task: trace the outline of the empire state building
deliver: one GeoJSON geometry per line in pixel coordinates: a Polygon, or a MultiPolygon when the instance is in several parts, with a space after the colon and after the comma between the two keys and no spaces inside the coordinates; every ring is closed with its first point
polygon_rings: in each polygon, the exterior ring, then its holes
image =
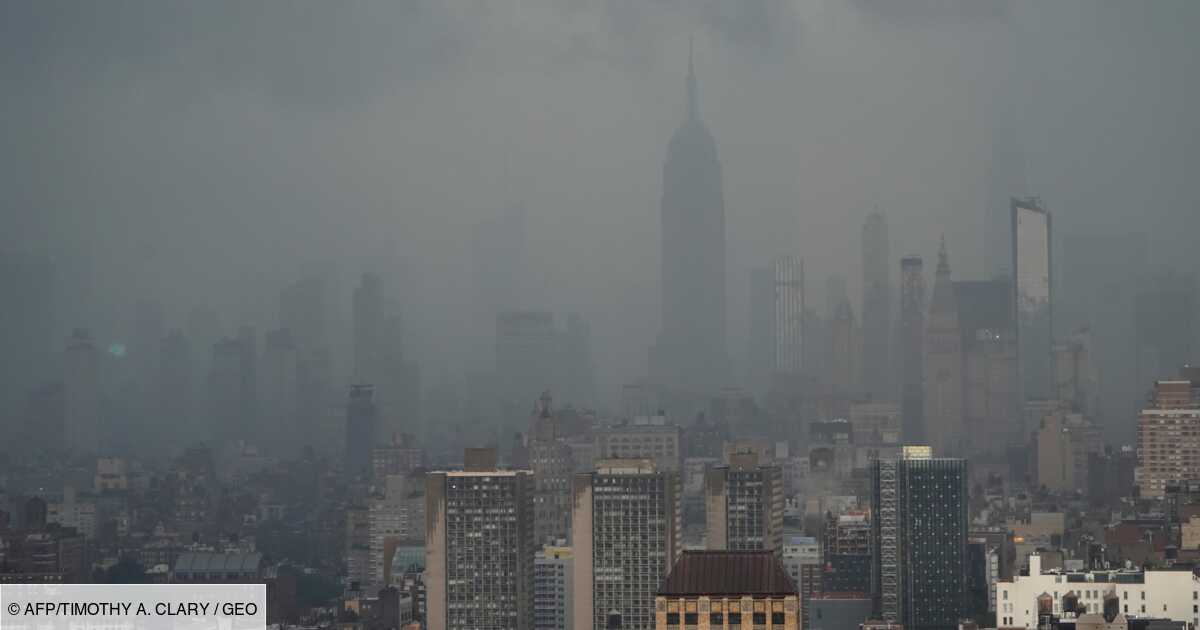
{"type": "Polygon", "coordinates": [[[671,137],[663,170],[663,189],[661,203],[661,330],[656,343],[650,350],[650,377],[659,384],[699,394],[728,383],[729,365],[726,349],[726,282],[725,217],[721,168],[714,139],[700,118],[696,77],[690,54],[686,84],[687,118],[671,137]]]}

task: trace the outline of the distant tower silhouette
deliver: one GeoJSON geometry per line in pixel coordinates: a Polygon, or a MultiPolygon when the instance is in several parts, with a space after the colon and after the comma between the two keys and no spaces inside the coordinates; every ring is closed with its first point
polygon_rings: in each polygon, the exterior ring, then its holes
{"type": "Polygon", "coordinates": [[[725,215],[721,168],[714,139],[700,118],[698,88],[690,51],[686,83],[686,119],[671,137],[663,170],[663,186],[661,204],[661,261],[662,329],[650,355],[650,377],[661,384],[701,391],[726,383],[728,376],[728,359],[726,350],[726,272],[725,215]]]}
{"type": "Polygon", "coordinates": [[[925,338],[924,361],[925,384],[924,395],[925,426],[929,442],[939,456],[960,456],[964,438],[963,369],[962,343],[958,318],[958,307],[950,272],[944,237],[940,249],[925,338]]]}
{"type": "Polygon", "coordinates": [[[890,282],[890,252],[887,221],[883,214],[877,211],[867,217],[862,229],[862,304],[861,308],[862,334],[862,387],[874,400],[886,400],[891,397],[890,374],[890,356],[892,304],[892,286],[890,282]]]}
{"type": "Polygon", "coordinates": [[[925,282],[923,274],[923,260],[918,256],[909,256],[901,259],[901,304],[899,337],[900,371],[898,378],[901,384],[902,424],[903,440],[910,443],[925,441],[926,437],[924,426],[924,370],[923,361],[925,322],[925,282]]]}

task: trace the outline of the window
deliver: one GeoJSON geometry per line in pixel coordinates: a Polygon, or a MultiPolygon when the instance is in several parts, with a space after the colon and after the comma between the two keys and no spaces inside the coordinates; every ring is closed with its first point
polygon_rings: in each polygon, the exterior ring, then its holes
{"type": "Polygon", "coordinates": [[[694,612],[685,613],[684,618],[685,625],[691,625],[693,626],[698,624],[698,614],[694,612]]]}
{"type": "Polygon", "coordinates": [[[679,625],[680,618],[679,613],[675,612],[671,612],[666,614],[666,621],[667,625],[679,625]]]}
{"type": "Polygon", "coordinates": [[[715,612],[710,614],[710,622],[709,622],[711,626],[723,626],[723,614],[719,612],[715,612]]]}
{"type": "Polygon", "coordinates": [[[754,612],[752,617],[754,625],[766,625],[766,612],[754,612]]]}
{"type": "Polygon", "coordinates": [[[741,614],[737,612],[732,612],[728,614],[728,625],[733,626],[740,626],[741,622],[741,614]]]}
{"type": "Polygon", "coordinates": [[[782,626],[785,622],[785,617],[784,613],[780,612],[772,612],[771,617],[771,624],[778,626],[782,626]]]}

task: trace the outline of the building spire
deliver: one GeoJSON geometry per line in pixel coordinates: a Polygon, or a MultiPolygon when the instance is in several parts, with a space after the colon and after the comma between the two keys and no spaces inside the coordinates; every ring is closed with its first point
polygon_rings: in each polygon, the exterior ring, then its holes
{"type": "Polygon", "coordinates": [[[689,35],[689,45],[688,72],[686,81],[687,99],[687,116],[689,121],[698,120],[699,116],[698,93],[697,82],[694,70],[692,37],[689,35]]]}
{"type": "Polygon", "coordinates": [[[937,273],[949,273],[948,255],[946,245],[946,241],[943,233],[940,240],[940,245],[938,257],[938,266],[937,273]]]}

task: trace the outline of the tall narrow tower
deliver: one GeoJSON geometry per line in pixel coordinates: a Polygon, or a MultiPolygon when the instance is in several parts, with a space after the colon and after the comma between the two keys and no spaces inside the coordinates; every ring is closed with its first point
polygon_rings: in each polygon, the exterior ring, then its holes
{"type": "Polygon", "coordinates": [[[924,442],[926,434],[924,426],[924,368],[923,361],[925,322],[925,282],[923,274],[923,260],[918,256],[907,256],[901,260],[901,305],[899,339],[900,358],[898,379],[901,384],[902,436],[906,442],[924,442]]]}
{"type": "Polygon", "coordinates": [[[662,329],[650,355],[651,378],[663,385],[702,391],[724,384],[728,377],[728,360],[726,349],[725,219],[721,168],[714,139],[700,118],[697,82],[690,55],[686,85],[686,119],[671,137],[663,170],[663,184],[661,204],[661,259],[662,329]]]}
{"type": "Polygon", "coordinates": [[[873,212],[867,219],[862,229],[862,305],[861,309],[862,331],[862,388],[875,400],[886,400],[890,398],[890,357],[892,297],[889,268],[890,253],[887,222],[882,212],[873,212]]]}
{"type": "Polygon", "coordinates": [[[939,456],[962,456],[964,439],[963,370],[962,342],[958,320],[958,307],[951,277],[944,238],[940,250],[925,338],[924,359],[925,386],[924,390],[925,426],[930,443],[939,456]]]}

